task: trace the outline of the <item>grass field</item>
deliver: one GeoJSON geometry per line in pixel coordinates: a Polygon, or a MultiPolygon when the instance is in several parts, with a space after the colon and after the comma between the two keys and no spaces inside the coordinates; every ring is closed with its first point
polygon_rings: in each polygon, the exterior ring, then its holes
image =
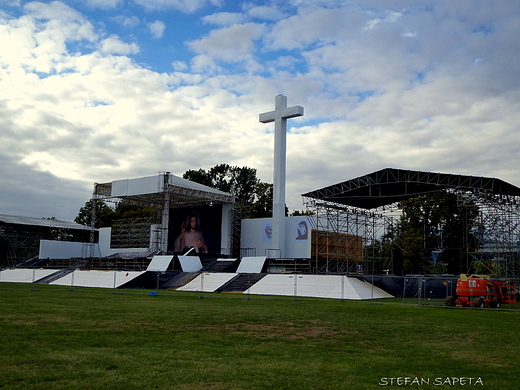
{"type": "Polygon", "coordinates": [[[375,303],[317,299],[299,299],[253,296],[248,301],[241,296],[226,294],[204,294],[203,300],[196,294],[162,291],[156,296],[150,296],[147,291],[126,290],[74,289],[43,285],[39,286],[0,282],[0,389],[10,389],[299,389],[457,388],[520,389],[520,341],[518,335],[520,312],[514,310],[445,308],[404,305],[402,299],[386,300],[375,303]]]}

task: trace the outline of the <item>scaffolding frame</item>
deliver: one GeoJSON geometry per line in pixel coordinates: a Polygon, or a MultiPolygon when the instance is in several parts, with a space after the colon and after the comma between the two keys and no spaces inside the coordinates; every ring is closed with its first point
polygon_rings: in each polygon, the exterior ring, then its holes
{"type": "Polygon", "coordinates": [[[467,250],[465,254],[467,270],[471,267],[477,268],[478,272],[511,278],[520,278],[520,262],[519,258],[520,244],[520,203],[518,197],[491,194],[487,193],[479,194],[465,192],[458,194],[459,206],[464,208],[477,206],[479,211],[477,218],[472,228],[465,227],[466,240],[469,240],[469,234],[477,240],[476,250],[471,250],[471,245],[466,245],[467,250]]]}
{"type": "Polygon", "coordinates": [[[153,218],[135,218],[131,219],[122,219],[113,221],[111,236],[111,248],[115,249],[122,248],[139,248],[148,247],[153,248],[157,243],[156,239],[151,238],[151,228],[153,224],[153,218]]]}
{"type": "MultiPolygon", "coordinates": [[[[337,204],[310,199],[305,202],[306,209],[316,217],[312,219],[313,231],[311,244],[316,273],[371,274],[392,271],[392,262],[391,253],[385,256],[382,246],[384,242],[383,237],[397,224],[400,214],[396,213],[397,204],[378,208],[370,211],[337,204]],[[361,256],[348,241],[349,236],[361,236],[362,250],[361,256]],[[389,264],[388,269],[383,269],[383,264],[389,264]]],[[[465,263],[460,265],[462,273],[472,273],[477,272],[508,278],[520,278],[520,199],[513,197],[474,193],[466,191],[457,191],[458,206],[464,208],[477,208],[477,216],[472,226],[464,225],[464,246],[460,250],[465,263]],[[473,246],[468,243],[470,239],[477,240],[473,246]]],[[[399,245],[397,241],[392,245],[399,245]]]]}
{"type": "Polygon", "coordinates": [[[8,225],[6,226],[0,226],[0,238],[5,251],[5,258],[0,260],[0,266],[11,267],[20,266],[24,265],[33,260],[38,258],[41,240],[51,240],[68,241],[81,240],[81,242],[89,242],[88,232],[83,231],[73,232],[69,229],[58,228],[48,229],[43,229],[37,226],[28,226],[22,227],[19,225],[8,225]]]}
{"type": "Polygon", "coordinates": [[[1,265],[9,267],[14,267],[26,261],[38,256],[40,243],[40,240],[50,239],[54,236],[47,232],[40,232],[23,229],[4,227],[0,227],[0,235],[4,241],[6,248],[6,255],[5,262],[1,265]]]}
{"type": "MultiPolygon", "coordinates": [[[[116,240],[127,242],[123,245],[138,245],[150,248],[157,253],[167,253],[170,209],[194,207],[213,205],[231,205],[228,224],[229,225],[228,238],[229,248],[220,248],[223,254],[234,254],[239,250],[240,242],[240,233],[236,226],[240,226],[240,222],[242,215],[240,210],[236,205],[234,196],[214,189],[191,182],[193,188],[177,183],[178,180],[188,182],[184,179],[177,178],[169,172],[159,172],[157,179],[157,188],[150,192],[123,196],[112,196],[113,183],[95,183],[92,197],[92,201],[100,201],[117,203],[123,200],[129,204],[151,208],[157,210],[157,219],[126,221],[117,221],[120,225],[116,227],[116,240]]],[[[136,246],[120,246],[120,248],[132,248],[136,246]]],[[[93,215],[92,221],[96,220],[93,215]]]]}
{"type": "MultiPolygon", "coordinates": [[[[466,219],[464,225],[464,243],[460,250],[461,272],[470,273],[477,269],[481,272],[508,278],[520,278],[520,188],[498,179],[479,177],[400,170],[387,168],[383,170],[302,195],[308,212],[315,215],[312,242],[316,273],[361,273],[368,274],[392,270],[393,259],[387,257],[392,255],[393,251],[386,255],[383,249],[385,235],[396,225],[401,214],[398,210],[398,203],[404,200],[438,192],[450,192],[456,194],[459,208],[466,209],[466,216],[471,207],[477,214],[471,227],[466,219]],[[361,257],[345,243],[332,251],[324,243],[331,242],[330,237],[340,237],[344,235],[361,235],[363,248],[361,257]],[[390,265],[384,270],[382,264],[390,265]],[[323,236],[328,239],[320,241],[323,236]]],[[[390,244],[399,246],[395,240],[390,244]]]]}
{"type": "Polygon", "coordinates": [[[314,272],[318,274],[370,274],[376,271],[381,260],[381,252],[378,239],[385,234],[386,228],[391,222],[389,218],[380,213],[355,208],[330,202],[318,201],[310,199],[304,203],[308,213],[314,216],[311,220],[312,231],[311,238],[311,251],[314,264],[314,272]]]}

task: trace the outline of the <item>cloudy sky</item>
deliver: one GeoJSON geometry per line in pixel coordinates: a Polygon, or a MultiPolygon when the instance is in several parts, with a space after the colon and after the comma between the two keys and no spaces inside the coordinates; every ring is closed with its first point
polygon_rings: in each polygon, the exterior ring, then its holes
{"type": "Polygon", "coordinates": [[[303,209],[301,194],[387,167],[495,177],[520,186],[520,131],[520,3],[516,0],[422,0],[274,0],[270,1],[198,0],[69,0],[50,2],[0,0],[0,214],[73,219],[92,193],[93,183],[152,175],[164,170],[180,176],[188,169],[208,168],[221,163],[256,168],[261,181],[272,182],[273,156],[273,125],[259,123],[258,114],[274,109],[274,95],[286,94],[289,105],[302,105],[306,116],[289,120],[287,201],[289,209],[303,209]]]}

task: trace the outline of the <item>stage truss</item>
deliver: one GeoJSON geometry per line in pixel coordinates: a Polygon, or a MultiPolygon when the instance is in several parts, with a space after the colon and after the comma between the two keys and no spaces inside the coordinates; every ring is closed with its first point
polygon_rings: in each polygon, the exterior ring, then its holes
{"type": "MultiPolygon", "coordinates": [[[[220,253],[226,255],[234,255],[239,251],[240,237],[239,229],[242,212],[235,202],[233,194],[229,194],[196,184],[195,188],[190,188],[177,183],[179,179],[167,172],[160,172],[157,178],[157,188],[152,191],[124,196],[112,196],[112,189],[113,183],[95,183],[92,202],[101,201],[115,205],[124,200],[126,204],[154,209],[158,212],[156,217],[145,220],[141,219],[135,219],[114,221],[112,236],[116,244],[115,248],[149,247],[154,253],[167,253],[170,212],[172,209],[213,205],[231,205],[231,210],[229,214],[228,248],[220,248],[220,253]]],[[[97,216],[93,215],[91,220],[95,222],[97,216]]],[[[97,208],[91,207],[94,213],[97,208]]]]}
{"type": "Polygon", "coordinates": [[[513,196],[464,192],[458,194],[459,207],[478,207],[478,215],[471,232],[465,229],[466,237],[470,235],[477,238],[476,250],[468,250],[465,257],[467,269],[477,268],[478,273],[491,274],[512,278],[520,278],[520,262],[519,258],[520,242],[520,198],[513,196]]]}
{"type": "Polygon", "coordinates": [[[381,257],[380,238],[384,236],[389,227],[393,223],[393,219],[381,213],[364,210],[329,202],[317,201],[309,198],[305,203],[307,211],[315,217],[309,219],[312,221],[311,250],[315,273],[322,274],[366,274],[379,273],[384,259],[381,257]]]}
{"type": "MultiPolygon", "coordinates": [[[[369,210],[329,201],[304,196],[304,203],[308,213],[313,215],[312,253],[315,272],[329,274],[376,274],[393,273],[392,259],[388,253],[394,251],[384,251],[382,246],[388,243],[384,238],[389,231],[395,227],[400,217],[397,203],[387,204],[369,210]],[[363,246],[361,251],[352,243],[353,237],[358,237],[363,246]]],[[[464,226],[465,242],[461,249],[461,273],[479,273],[511,278],[520,278],[520,196],[498,195],[490,191],[445,189],[456,194],[459,207],[477,209],[477,216],[471,227],[464,226]],[[469,245],[469,239],[477,240],[476,245],[469,245]]],[[[437,272],[424,267],[424,274],[437,272]]],[[[400,245],[397,241],[391,245],[400,245]]]]}

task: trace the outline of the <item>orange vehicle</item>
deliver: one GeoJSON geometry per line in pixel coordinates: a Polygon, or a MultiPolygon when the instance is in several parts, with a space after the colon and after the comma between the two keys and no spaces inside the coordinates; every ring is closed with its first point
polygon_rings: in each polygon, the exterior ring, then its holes
{"type": "Polygon", "coordinates": [[[447,296],[446,301],[447,306],[451,306],[480,307],[478,308],[489,307],[498,308],[503,304],[516,302],[516,286],[510,285],[507,281],[491,280],[490,275],[467,275],[463,274],[457,279],[456,296],[447,296]]]}

